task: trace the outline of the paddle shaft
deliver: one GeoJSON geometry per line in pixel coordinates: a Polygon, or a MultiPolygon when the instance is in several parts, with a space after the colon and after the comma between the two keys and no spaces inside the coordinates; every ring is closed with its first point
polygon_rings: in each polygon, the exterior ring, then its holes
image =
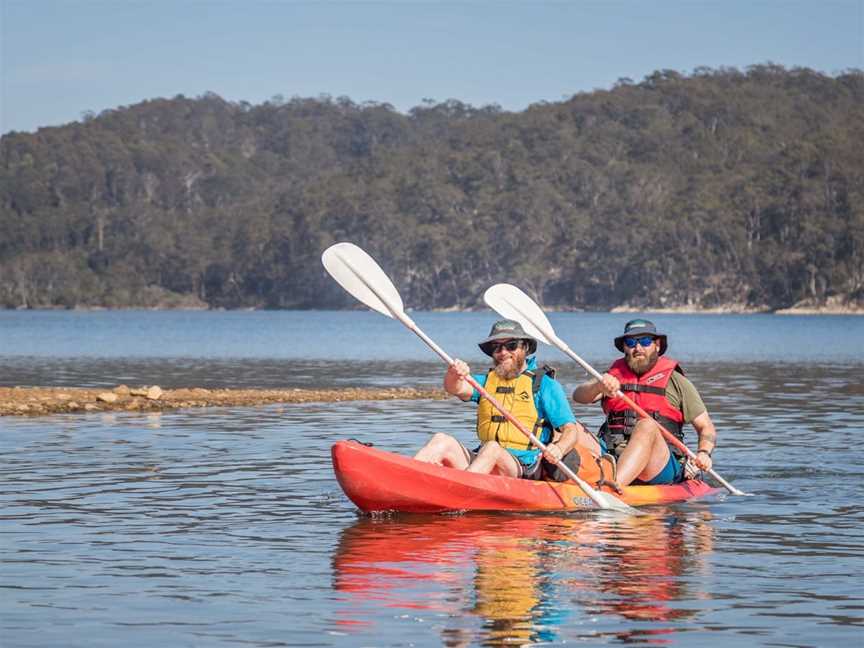
{"type": "MultiPolygon", "coordinates": [[[[642,417],[653,422],[666,440],[684,453],[690,458],[696,460],[696,455],[683,442],[619,389],[616,396],[622,399],[642,417]]],[[[602,375],[575,353],[559,338],[555,337],[552,341],[557,347],[574,360],[587,372],[598,381],[602,382],[602,375]]],[[[706,471],[730,492],[735,495],[742,495],[746,494],[730,484],[712,469],[706,471]]]]}

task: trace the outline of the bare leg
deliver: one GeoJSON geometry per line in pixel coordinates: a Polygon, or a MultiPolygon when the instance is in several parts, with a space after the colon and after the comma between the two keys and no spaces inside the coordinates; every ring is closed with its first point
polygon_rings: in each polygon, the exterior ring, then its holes
{"type": "Polygon", "coordinates": [[[636,478],[647,481],[659,474],[666,465],[670,455],[668,446],[652,421],[642,420],[637,423],[623,452],[617,461],[617,482],[622,488],[628,485],[636,478]]]}
{"type": "Polygon", "coordinates": [[[428,463],[460,469],[468,469],[469,461],[469,455],[463,446],[452,436],[442,433],[437,433],[415,454],[414,459],[428,463]]]}
{"type": "Polygon", "coordinates": [[[513,477],[519,477],[521,474],[521,469],[516,459],[504,448],[494,441],[490,441],[484,444],[475,458],[468,468],[470,472],[485,474],[495,474],[513,477]]]}

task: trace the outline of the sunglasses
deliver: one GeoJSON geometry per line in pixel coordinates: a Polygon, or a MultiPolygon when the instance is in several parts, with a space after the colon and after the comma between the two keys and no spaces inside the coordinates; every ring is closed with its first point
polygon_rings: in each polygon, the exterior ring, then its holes
{"type": "Polygon", "coordinates": [[[521,345],[521,341],[517,340],[512,340],[507,342],[501,343],[493,343],[490,345],[491,351],[493,354],[497,352],[503,348],[511,352],[517,350],[521,345]]]}
{"type": "Polygon", "coordinates": [[[631,349],[636,347],[637,343],[644,347],[648,347],[654,342],[655,338],[651,336],[644,336],[636,338],[625,337],[623,341],[626,346],[631,349]]]}

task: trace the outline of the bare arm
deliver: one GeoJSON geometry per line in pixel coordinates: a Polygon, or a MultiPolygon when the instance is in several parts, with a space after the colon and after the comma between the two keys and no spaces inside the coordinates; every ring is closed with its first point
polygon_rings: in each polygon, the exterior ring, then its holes
{"type": "Polygon", "coordinates": [[[557,429],[557,440],[547,445],[547,451],[544,455],[547,459],[555,463],[570,452],[577,446],[582,446],[586,448],[595,456],[601,455],[601,448],[596,440],[580,422],[575,423],[566,423],[557,429]]]}
{"type": "Polygon", "coordinates": [[[710,454],[713,450],[716,444],[717,433],[714,424],[706,410],[693,419],[692,424],[698,435],[698,447],[696,455],[696,465],[703,470],[710,470],[713,464],[710,454]]]}
{"type": "Polygon", "coordinates": [[[573,393],[572,397],[575,402],[585,404],[592,403],[598,400],[604,396],[612,397],[617,393],[620,388],[620,383],[618,379],[607,373],[602,376],[602,382],[595,379],[588,381],[577,386],[573,393]]]}
{"type": "Polygon", "coordinates": [[[464,401],[470,400],[474,390],[465,378],[470,374],[470,368],[464,361],[456,359],[453,364],[448,369],[444,378],[444,388],[446,392],[459,398],[464,401]]]}
{"type": "Polygon", "coordinates": [[[581,425],[578,423],[566,423],[559,428],[560,437],[552,443],[548,444],[548,447],[553,448],[557,447],[560,452],[560,456],[556,453],[555,458],[559,459],[568,453],[577,444],[579,432],[581,425]]]}

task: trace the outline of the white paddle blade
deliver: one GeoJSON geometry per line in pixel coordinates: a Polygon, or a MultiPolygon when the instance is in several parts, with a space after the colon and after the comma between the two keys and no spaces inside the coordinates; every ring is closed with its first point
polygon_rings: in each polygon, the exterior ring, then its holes
{"type": "Polygon", "coordinates": [[[553,340],[557,337],[551,324],[542,309],[525,293],[517,287],[506,283],[500,283],[490,287],[484,294],[484,300],[488,306],[505,318],[517,321],[521,324],[526,333],[547,344],[553,344],[553,340]]]}
{"type": "Polygon", "coordinates": [[[638,510],[611,494],[601,491],[597,491],[598,496],[605,506],[603,508],[630,515],[643,515],[643,512],[638,510]]]}
{"type": "Polygon", "coordinates": [[[572,474],[568,468],[568,477],[576,483],[587,496],[583,498],[579,497],[574,498],[574,503],[585,506],[589,506],[593,504],[602,510],[606,510],[613,511],[630,515],[643,515],[643,512],[636,509],[617,497],[609,493],[594,489],[583,480],[576,475],[572,474]]]}
{"type": "Polygon", "coordinates": [[[327,271],[346,291],[372,309],[389,317],[396,317],[404,311],[403,303],[401,297],[390,279],[371,256],[359,247],[349,242],[339,242],[327,248],[322,255],[322,263],[327,271]]]}

